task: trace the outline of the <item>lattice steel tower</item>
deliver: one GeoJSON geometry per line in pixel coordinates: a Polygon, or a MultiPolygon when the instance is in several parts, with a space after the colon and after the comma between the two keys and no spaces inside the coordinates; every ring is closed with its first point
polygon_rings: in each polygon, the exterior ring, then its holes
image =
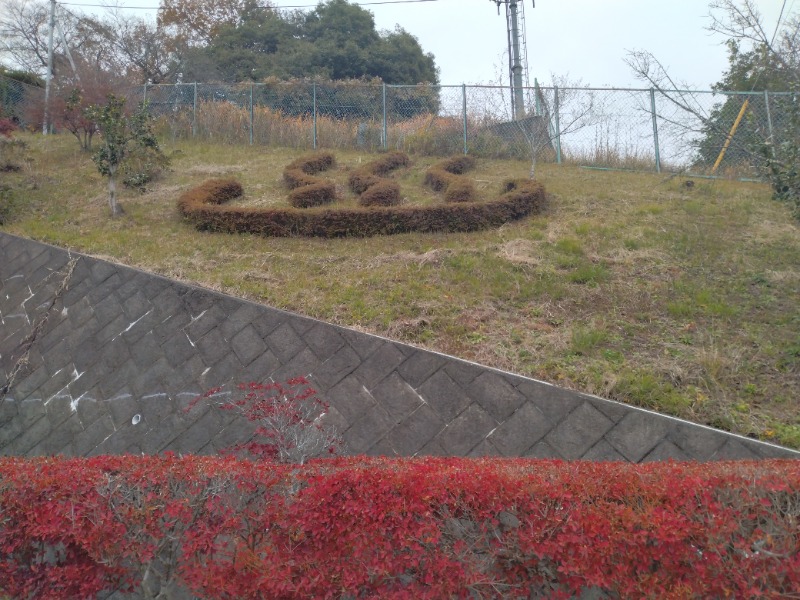
{"type": "MultiPolygon", "coordinates": [[[[524,0],[490,0],[496,4],[499,12],[501,4],[505,5],[507,28],[509,64],[509,78],[512,91],[511,95],[512,113],[515,120],[525,118],[524,87],[530,87],[528,65],[524,0]]],[[[535,8],[535,0],[531,3],[535,8]]]]}

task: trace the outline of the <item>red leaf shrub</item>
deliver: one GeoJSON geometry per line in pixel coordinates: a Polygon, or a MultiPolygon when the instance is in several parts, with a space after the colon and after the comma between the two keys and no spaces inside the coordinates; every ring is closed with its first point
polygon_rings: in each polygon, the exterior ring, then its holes
{"type": "Polygon", "coordinates": [[[222,458],[168,456],[0,459],[0,596],[53,599],[87,597],[119,589],[154,597],[167,586],[180,587],[201,598],[484,598],[572,597],[589,587],[620,598],[790,597],[800,592],[800,462],[774,460],[761,462],[628,464],[495,459],[386,459],[358,457],[315,460],[303,466],[222,458]]]}
{"type": "Polygon", "coordinates": [[[0,136],[10,139],[12,137],[12,133],[19,129],[12,119],[8,118],[0,118],[0,136]]]}
{"type": "Polygon", "coordinates": [[[324,418],[330,408],[328,403],[320,399],[305,377],[296,377],[284,382],[273,381],[241,383],[236,386],[236,392],[223,392],[224,387],[216,387],[197,397],[183,410],[190,413],[199,402],[211,402],[223,410],[237,411],[248,420],[257,424],[252,437],[249,441],[224,449],[222,454],[262,460],[266,459],[286,463],[305,463],[308,459],[337,454],[343,442],[335,430],[327,425],[324,418]]]}

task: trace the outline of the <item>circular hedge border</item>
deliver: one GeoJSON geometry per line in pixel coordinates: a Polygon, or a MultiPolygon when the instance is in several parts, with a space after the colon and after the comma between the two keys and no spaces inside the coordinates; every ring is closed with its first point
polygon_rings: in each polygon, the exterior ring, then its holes
{"type": "Polygon", "coordinates": [[[545,189],[539,182],[523,179],[508,180],[504,183],[499,198],[484,202],[454,202],[433,206],[375,206],[351,208],[333,208],[328,206],[312,208],[260,208],[223,206],[227,202],[244,194],[240,183],[232,179],[212,179],[182,194],[177,202],[180,213],[199,230],[229,233],[248,233],[268,236],[361,237],[416,232],[469,232],[495,227],[543,211],[547,203],[545,189]]]}

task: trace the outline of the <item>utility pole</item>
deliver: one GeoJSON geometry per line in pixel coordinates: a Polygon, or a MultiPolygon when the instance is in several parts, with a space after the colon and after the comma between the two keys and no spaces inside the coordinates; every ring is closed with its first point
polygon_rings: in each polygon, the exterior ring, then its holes
{"type": "Polygon", "coordinates": [[[527,71],[527,48],[524,11],[524,0],[490,0],[497,5],[499,16],[501,4],[505,6],[508,43],[509,75],[511,90],[511,104],[514,121],[525,118],[525,108],[524,85],[529,85],[527,71]]]}
{"type": "Polygon", "coordinates": [[[509,6],[511,26],[511,36],[512,46],[511,67],[513,84],[514,104],[514,116],[515,120],[519,120],[525,117],[525,113],[523,83],[523,68],[520,53],[518,13],[518,0],[509,0],[509,6]]]}
{"type": "Polygon", "coordinates": [[[43,127],[42,131],[43,135],[47,135],[49,127],[49,108],[51,88],[53,68],[54,36],[55,20],[56,0],[51,0],[48,39],[48,55],[45,94],[45,103],[44,110],[43,127]]]}

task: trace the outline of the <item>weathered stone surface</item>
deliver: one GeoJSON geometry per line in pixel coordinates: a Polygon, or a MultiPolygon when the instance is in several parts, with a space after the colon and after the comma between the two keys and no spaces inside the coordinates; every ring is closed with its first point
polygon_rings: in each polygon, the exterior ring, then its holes
{"type": "Polygon", "coordinates": [[[506,419],[525,402],[526,398],[510,384],[506,378],[494,372],[487,371],[477,376],[469,386],[469,395],[474,399],[497,421],[502,421],[506,419]]]}
{"type": "Polygon", "coordinates": [[[394,373],[382,381],[372,390],[372,394],[378,403],[386,409],[395,423],[399,423],[416,410],[422,405],[423,401],[422,399],[407,382],[402,379],[399,374],[394,373]]]}
{"type": "Polygon", "coordinates": [[[246,366],[258,357],[264,354],[268,347],[252,325],[248,325],[233,337],[230,344],[231,348],[236,354],[242,364],[246,366]]]}
{"type": "Polygon", "coordinates": [[[521,456],[552,429],[553,425],[534,403],[528,402],[521,407],[504,422],[497,427],[487,438],[502,455],[510,457],[521,456]]]}
{"type": "Polygon", "coordinates": [[[328,389],[334,386],[351,373],[358,367],[361,362],[361,358],[353,349],[348,346],[344,346],[332,356],[323,362],[317,369],[314,374],[315,378],[323,389],[328,389]]]}
{"type": "Polygon", "coordinates": [[[689,460],[689,457],[679,448],[667,440],[662,440],[657,446],[642,459],[642,462],[647,462],[673,460],[684,461],[689,460]]]}
{"type": "Polygon", "coordinates": [[[551,446],[562,456],[567,459],[579,459],[613,427],[613,423],[589,403],[585,402],[573,411],[554,428],[547,436],[545,440],[551,446]]]}
{"type": "Polygon", "coordinates": [[[344,433],[344,439],[350,452],[357,454],[367,453],[392,427],[392,420],[384,408],[375,404],[366,410],[360,419],[359,419],[344,433]]]}
{"type": "Polygon", "coordinates": [[[641,411],[629,411],[618,423],[614,428],[605,435],[605,439],[629,462],[639,462],[654,448],[663,440],[671,428],[672,423],[668,419],[641,411]]]}
{"type": "Polygon", "coordinates": [[[326,397],[331,406],[336,409],[349,424],[355,423],[365,412],[374,406],[376,402],[374,398],[361,382],[354,378],[347,378],[329,391],[326,397]]]}
{"type": "Polygon", "coordinates": [[[418,390],[420,394],[431,407],[439,414],[441,418],[448,422],[458,416],[472,401],[466,394],[444,371],[440,370],[426,381],[418,390]]]}
{"type": "Polygon", "coordinates": [[[616,461],[627,462],[626,458],[615,449],[609,442],[604,439],[601,439],[581,457],[583,460],[602,461],[616,461]]]}
{"type": "Polygon", "coordinates": [[[433,440],[438,433],[445,427],[446,423],[435,411],[426,404],[408,416],[405,420],[391,430],[388,435],[391,445],[400,456],[413,456],[433,440]]]}
{"type": "Polygon", "coordinates": [[[376,349],[374,353],[367,357],[353,373],[368,389],[371,389],[398,367],[407,357],[396,347],[390,342],[386,341],[376,349]]]}
{"type": "Polygon", "coordinates": [[[423,384],[427,379],[441,368],[447,363],[447,359],[442,355],[421,351],[415,351],[398,369],[399,374],[412,388],[417,388],[423,384]]]}
{"type": "Polygon", "coordinates": [[[472,404],[456,418],[450,422],[444,430],[439,434],[438,439],[441,446],[450,456],[465,456],[492,433],[497,426],[496,421],[482,408],[476,404],[472,404]]]}

